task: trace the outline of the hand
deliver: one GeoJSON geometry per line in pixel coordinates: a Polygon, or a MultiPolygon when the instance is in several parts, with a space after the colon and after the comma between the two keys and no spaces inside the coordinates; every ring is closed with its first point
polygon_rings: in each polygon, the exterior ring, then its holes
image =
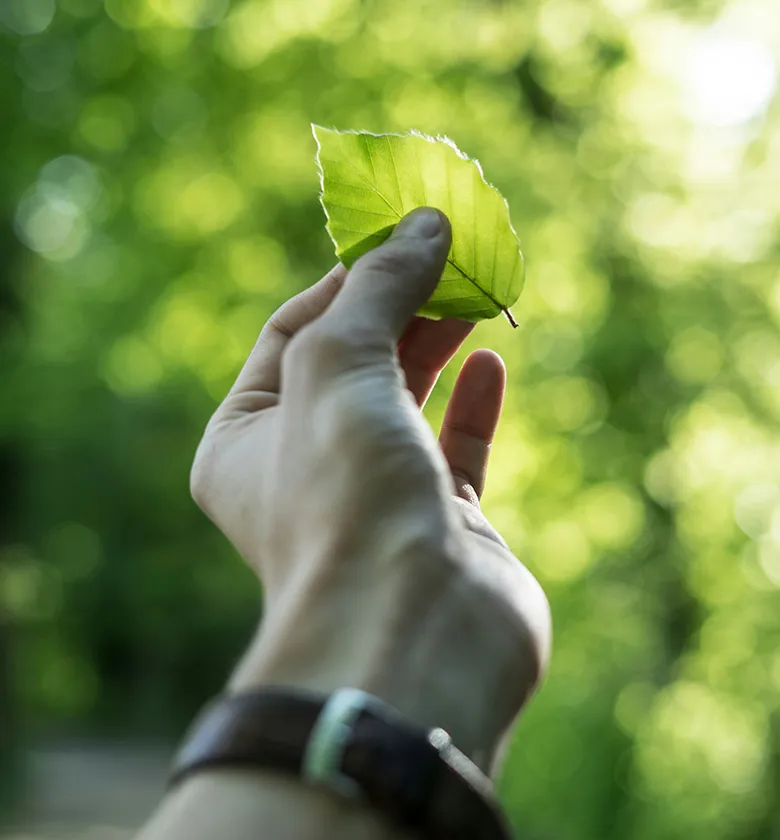
{"type": "Polygon", "coordinates": [[[502,405],[505,375],[501,358],[485,350],[470,355],[457,380],[438,443],[419,412],[441,371],[473,327],[467,323],[413,318],[413,313],[428,299],[441,275],[450,246],[450,225],[439,211],[420,209],[405,217],[387,242],[359,260],[348,275],[341,266],[280,308],[267,323],[234,386],[209,423],[194,461],[191,486],[194,499],[257,571],[265,587],[265,616],[257,639],[232,681],[234,690],[271,682],[328,691],[347,685],[373,692],[418,722],[447,729],[458,747],[486,767],[499,741],[538,682],[547,662],[550,638],[549,609],[540,587],[483,517],[479,505],[489,450],[502,405]]]}

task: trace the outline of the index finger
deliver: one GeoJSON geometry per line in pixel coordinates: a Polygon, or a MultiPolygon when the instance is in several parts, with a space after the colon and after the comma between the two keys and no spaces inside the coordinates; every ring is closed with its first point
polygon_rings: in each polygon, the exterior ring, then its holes
{"type": "Polygon", "coordinates": [[[346,275],[345,266],[338,264],[316,283],[284,303],[269,319],[263,327],[255,345],[230,391],[230,395],[240,394],[261,393],[271,396],[278,395],[281,379],[281,359],[286,345],[299,330],[324,313],[343,285],[346,275]]]}

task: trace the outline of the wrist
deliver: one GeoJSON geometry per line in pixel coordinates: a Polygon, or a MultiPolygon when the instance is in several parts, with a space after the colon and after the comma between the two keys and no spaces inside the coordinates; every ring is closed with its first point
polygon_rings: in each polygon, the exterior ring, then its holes
{"type": "MultiPolygon", "coordinates": [[[[455,746],[485,772],[489,774],[501,741],[508,727],[497,725],[492,719],[493,715],[485,713],[487,706],[476,686],[460,679],[447,679],[443,674],[436,678],[420,679],[416,685],[402,678],[376,680],[349,666],[326,669],[321,667],[301,670],[289,664],[275,663],[261,654],[256,659],[257,649],[250,648],[229,682],[228,691],[232,694],[248,692],[261,687],[282,686],[329,694],[346,687],[361,689],[390,705],[410,721],[428,729],[443,728],[450,736],[455,746]]],[[[431,669],[439,667],[432,662],[431,669]]]]}
{"type": "MultiPolygon", "coordinates": [[[[468,618],[476,618],[480,608],[479,599],[472,603],[474,593],[462,584],[443,587],[436,598],[426,598],[419,588],[403,599],[406,608],[401,611],[389,596],[392,587],[345,589],[336,600],[319,597],[271,604],[261,627],[230,680],[229,691],[236,693],[271,685],[295,687],[326,694],[347,686],[361,689],[390,704],[411,721],[428,728],[440,727],[449,733],[455,745],[485,772],[491,769],[497,748],[517,712],[513,697],[516,687],[502,685],[502,669],[496,666],[494,652],[507,653],[507,641],[500,623],[476,624],[468,618]],[[452,617],[465,611],[472,614],[463,621],[453,645],[452,617]]],[[[508,651],[514,658],[518,651],[508,651]]]]}

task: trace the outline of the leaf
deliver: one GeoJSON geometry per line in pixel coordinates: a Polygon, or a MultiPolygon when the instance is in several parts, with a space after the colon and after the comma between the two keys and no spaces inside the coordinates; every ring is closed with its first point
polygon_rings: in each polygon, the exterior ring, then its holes
{"type": "Polygon", "coordinates": [[[447,138],[434,139],[415,132],[403,135],[331,130],[313,124],[312,128],[318,146],[317,161],[321,178],[321,201],[327,217],[326,227],[336,247],[336,254],[346,267],[387,239],[400,218],[419,206],[435,206],[447,215],[452,225],[452,245],[441,280],[421,314],[435,318],[452,317],[473,321],[496,317],[503,311],[515,327],[516,323],[507,309],[517,300],[524,283],[524,264],[518,238],[511,224],[507,202],[496,188],[486,182],[479,163],[467,157],[447,138]]]}

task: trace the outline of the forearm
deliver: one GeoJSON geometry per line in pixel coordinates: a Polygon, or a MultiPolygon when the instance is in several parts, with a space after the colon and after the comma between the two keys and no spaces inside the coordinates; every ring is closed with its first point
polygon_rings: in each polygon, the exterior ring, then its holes
{"type": "Polygon", "coordinates": [[[369,809],[341,798],[331,792],[305,786],[298,780],[274,774],[255,771],[219,771],[199,774],[184,782],[166,798],[137,840],[213,840],[218,837],[233,840],[349,840],[411,840],[412,834],[389,828],[383,819],[369,809]]]}

